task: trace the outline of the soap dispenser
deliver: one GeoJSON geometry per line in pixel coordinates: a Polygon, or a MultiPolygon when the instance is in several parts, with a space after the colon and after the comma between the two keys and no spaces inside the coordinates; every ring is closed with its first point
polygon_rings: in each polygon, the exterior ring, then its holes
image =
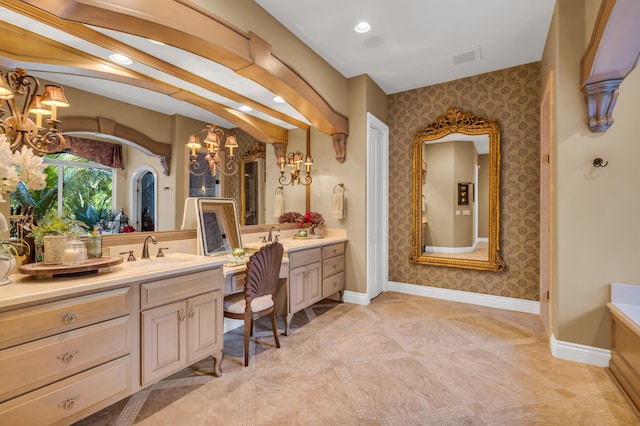
{"type": "Polygon", "coordinates": [[[93,226],[92,235],[88,238],[87,245],[87,256],[89,259],[102,258],[102,245],[101,236],[97,230],[97,226],[93,226]]]}

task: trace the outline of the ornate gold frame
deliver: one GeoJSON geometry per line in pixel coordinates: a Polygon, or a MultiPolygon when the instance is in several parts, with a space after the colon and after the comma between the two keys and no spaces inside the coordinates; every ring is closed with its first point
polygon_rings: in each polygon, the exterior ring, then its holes
{"type": "Polygon", "coordinates": [[[241,155],[240,166],[240,203],[241,207],[240,218],[240,224],[245,226],[245,216],[246,212],[245,199],[245,163],[260,158],[266,159],[266,144],[261,142],[257,142],[249,148],[249,150],[241,155]]]}
{"type": "Polygon", "coordinates": [[[500,190],[500,128],[495,120],[489,120],[475,116],[469,112],[462,112],[453,107],[445,114],[437,118],[435,122],[418,131],[413,141],[413,183],[412,200],[413,206],[412,229],[412,248],[408,258],[412,263],[427,265],[444,266],[480,270],[503,271],[506,267],[501,256],[499,240],[500,190]],[[488,134],[489,138],[489,229],[488,260],[457,259],[451,258],[427,256],[422,255],[421,239],[422,213],[421,205],[422,195],[422,171],[423,167],[422,150],[423,142],[435,140],[453,133],[460,133],[468,135],[488,134]]]}

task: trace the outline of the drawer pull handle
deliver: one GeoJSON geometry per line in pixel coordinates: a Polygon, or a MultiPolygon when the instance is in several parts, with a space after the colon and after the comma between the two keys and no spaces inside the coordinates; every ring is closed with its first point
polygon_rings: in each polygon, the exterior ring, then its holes
{"type": "Polygon", "coordinates": [[[337,265],[334,264],[333,267],[335,270],[337,267],[337,265]]]}
{"type": "Polygon", "coordinates": [[[73,323],[78,316],[77,314],[71,313],[60,313],[62,314],[58,314],[58,317],[63,319],[63,321],[65,324],[69,324],[73,323]]]}
{"type": "Polygon", "coordinates": [[[188,318],[194,318],[195,314],[195,311],[192,306],[188,316],[190,317],[188,318]]]}
{"type": "Polygon", "coordinates": [[[186,317],[184,310],[180,310],[179,316],[179,320],[182,321],[183,321],[187,318],[186,317]]]}
{"type": "Polygon", "coordinates": [[[76,396],[74,397],[70,397],[66,399],[66,400],[59,403],[58,406],[63,408],[66,410],[71,410],[74,406],[76,401],[79,397],[80,396],[76,396]]]}
{"type": "Polygon", "coordinates": [[[335,249],[333,249],[333,253],[336,254],[337,252],[337,250],[335,249]]]}
{"type": "Polygon", "coordinates": [[[76,351],[69,351],[64,354],[59,355],[58,354],[57,359],[61,359],[63,363],[69,363],[72,361],[73,361],[75,354],[79,353],[78,352],[78,350],[74,350],[76,351]]]}

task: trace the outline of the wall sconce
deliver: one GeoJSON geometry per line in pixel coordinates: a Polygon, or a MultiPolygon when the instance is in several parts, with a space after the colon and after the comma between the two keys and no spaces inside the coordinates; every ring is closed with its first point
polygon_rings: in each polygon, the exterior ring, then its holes
{"type": "Polygon", "coordinates": [[[235,162],[234,149],[239,147],[235,136],[231,135],[227,136],[224,147],[229,151],[228,158],[229,160],[225,167],[229,171],[226,172],[220,169],[221,160],[219,154],[224,136],[224,131],[213,124],[205,127],[201,133],[208,152],[205,158],[209,168],[203,168],[197,160],[198,157],[197,150],[201,148],[200,137],[196,134],[190,135],[188,142],[186,146],[191,149],[189,168],[190,173],[197,176],[202,176],[205,172],[210,171],[212,176],[215,176],[218,172],[226,176],[232,175],[238,172],[238,166],[235,162]]]}
{"type": "Polygon", "coordinates": [[[301,184],[307,186],[311,184],[312,180],[310,175],[313,162],[311,155],[306,155],[306,160],[303,161],[303,155],[300,151],[294,152],[296,153],[291,152],[287,154],[286,159],[285,156],[278,156],[278,162],[280,169],[281,176],[279,178],[280,185],[290,185],[301,184]],[[301,166],[303,162],[305,166],[306,175],[303,183],[301,180],[301,166]],[[288,182],[285,176],[285,168],[288,163],[290,170],[290,178],[288,182]]]}
{"type": "MultiPolygon", "coordinates": [[[[0,132],[6,135],[12,151],[19,150],[24,144],[40,155],[59,152],[67,148],[67,143],[60,131],[61,122],[57,120],[57,107],[70,107],[62,87],[53,85],[46,85],[42,95],[38,95],[40,84],[36,78],[27,74],[24,69],[19,68],[15,70],[4,74],[0,73],[0,103],[5,102],[11,115],[0,122],[0,132]],[[46,121],[47,128],[42,127],[42,116],[50,116],[46,121]],[[36,123],[29,118],[29,114],[36,114],[36,123]],[[24,98],[21,108],[18,102],[18,98],[24,98]]],[[[7,113],[3,110],[0,110],[0,117],[7,113]]]]}

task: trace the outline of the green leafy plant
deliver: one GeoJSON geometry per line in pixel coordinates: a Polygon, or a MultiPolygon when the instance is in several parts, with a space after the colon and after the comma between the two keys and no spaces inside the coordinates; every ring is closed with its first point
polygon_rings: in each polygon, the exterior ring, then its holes
{"type": "Polygon", "coordinates": [[[49,212],[41,219],[38,225],[33,226],[31,232],[26,236],[33,238],[36,245],[43,244],[43,237],[51,235],[62,235],[78,237],[88,231],[88,227],[83,222],[65,217],[60,217],[54,212],[49,212]]]}

